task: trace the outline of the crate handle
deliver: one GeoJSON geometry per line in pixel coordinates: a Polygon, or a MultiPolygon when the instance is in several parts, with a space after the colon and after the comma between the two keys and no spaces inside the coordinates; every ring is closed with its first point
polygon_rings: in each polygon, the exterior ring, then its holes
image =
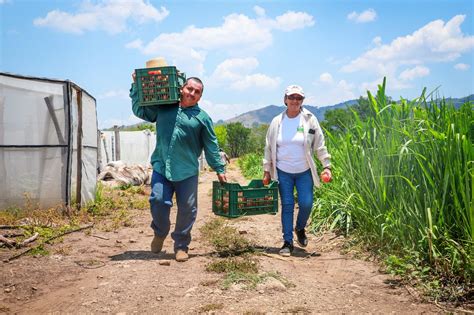
{"type": "Polygon", "coordinates": [[[178,82],[181,87],[183,86],[186,81],[186,77],[185,74],[179,73],[177,75],[178,78],[178,82]],[[181,83],[180,81],[181,79],[181,83]]]}

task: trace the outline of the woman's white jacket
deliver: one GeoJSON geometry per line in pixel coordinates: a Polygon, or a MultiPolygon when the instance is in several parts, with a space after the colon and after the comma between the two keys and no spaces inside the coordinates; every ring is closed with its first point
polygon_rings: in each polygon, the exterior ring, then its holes
{"type": "MultiPolygon", "coordinates": [[[[303,118],[304,136],[304,147],[305,157],[310,168],[314,184],[317,187],[321,186],[316,165],[313,159],[313,154],[316,154],[317,158],[321,161],[323,167],[330,167],[331,163],[330,159],[331,155],[329,154],[325,145],[324,135],[317,119],[313,114],[304,108],[301,109],[301,114],[303,118]]],[[[270,172],[271,178],[278,181],[278,176],[276,171],[277,149],[277,142],[278,132],[283,118],[286,114],[286,110],[274,118],[273,119],[266,134],[266,144],[264,152],[263,166],[264,170],[270,172]]]]}

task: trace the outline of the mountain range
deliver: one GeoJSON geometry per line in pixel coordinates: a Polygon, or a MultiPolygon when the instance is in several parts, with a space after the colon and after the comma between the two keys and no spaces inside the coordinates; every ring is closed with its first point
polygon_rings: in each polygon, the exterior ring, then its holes
{"type": "MultiPolygon", "coordinates": [[[[230,119],[224,121],[220,119],[215,125],[240,122],[247,127],[251,127],[260,124],[269,124],[274,117],[284,111],[286,107],[284,106],[270,105],[259,109],[247,112],[230,119]]],[[[304,107],[315,115],[319,121],[324,120],[324,116],[326,111],[340,108],[344,109],[350,106],[357,104],[358,100],[354,99],[333,105],[321,107],[308,105],[304,105],[304,107]]],[[[447,98],[445,99],[447,103],[452,103],[457,109],[463,104],[468,101],[474,102],[474,94],[469,95],[469,96],[461,98],[447,98]]]]}
{"type": "MultiPolygon", "coordinates": [[[[229,123],[240,122],[247,127],[251,127],[260,124],[269,124],[274,117],[284,111],[286,107],[284,106],[268,105],[268,106],[255,110],[247,112],[230,119],[224,121],[220,120],[215,123],[215,125],[227,124],[229,123]]],[[[340,108],[344,109],[350,106],[357,104],[358,98],[333,105],[321,107],[308,105],[304,105],[304,107],[314,114],[319,121],[323,121],[326,111],[340,108]]],[[[446,102],[454,105],[457,109],[463,104],[469,101],[474,104],[474,94],[461,98],[445,98],[446,102]]],[[[125,130],[145,124],[144,121],[136,124],[128,126],[120,126],[120,129],[125,130]]],[[[113,130],[113,126],[109,128],[104,130],[113,130]]]]}

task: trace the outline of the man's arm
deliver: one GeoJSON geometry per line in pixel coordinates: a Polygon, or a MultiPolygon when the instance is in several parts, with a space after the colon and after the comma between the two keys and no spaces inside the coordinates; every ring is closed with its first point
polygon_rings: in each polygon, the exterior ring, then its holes
{"type": "Polygon", "coordinates": [[[135,73],[133,73],[132,76],[134,82],[133,82],[130,90],[130,94],[129,94],[132,101],[132,110],[135,115],[135,116],[149,122],[154,122],[156,121],[157,113],[156,106],[139,106],[138,90],[136,85],[135,78],[135,73]]]}
{"type": "Polygon", "coordinates": [[[225,173],[225,166],[223,162],[219,153],[219,148],[216,135],[214,131],[212,122],[210,118],[206,115],[208,117],[199,117],[202,124],[201,138],[205,154],[206,160],[209,165],[217,174],[218,178],[220,182],[226,182],[225,173]]]}

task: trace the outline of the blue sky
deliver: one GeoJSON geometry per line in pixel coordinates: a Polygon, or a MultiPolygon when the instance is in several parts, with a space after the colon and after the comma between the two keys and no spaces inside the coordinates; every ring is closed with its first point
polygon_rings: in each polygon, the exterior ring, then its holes
{"type": "Polygon", "coordinates": [[[212,0],[198,1],[112,0],[0,0],[0,71],[33,76],[72,80],[97,98],[99,128],[138,122],[132,113],[128,95],[133,69],[145,67],[146,60],[161,56],[190,76],[199,76],[204,80],[205,90],[200,104],[215,121],[234,117],[239,114],[272,104],[282,105],[284,87],[290,84],[300,84],[306,92],[305,104],[320,106],[331,105],[367,94],[367,90],[374,91],[383,77],[387,77],[387,93],[395,99],[417,97],[425,86],[430,92],[437,88],[441,97],[462,97],[474,93],[474,0],[350,1],[236,1],[212,0]]]}

